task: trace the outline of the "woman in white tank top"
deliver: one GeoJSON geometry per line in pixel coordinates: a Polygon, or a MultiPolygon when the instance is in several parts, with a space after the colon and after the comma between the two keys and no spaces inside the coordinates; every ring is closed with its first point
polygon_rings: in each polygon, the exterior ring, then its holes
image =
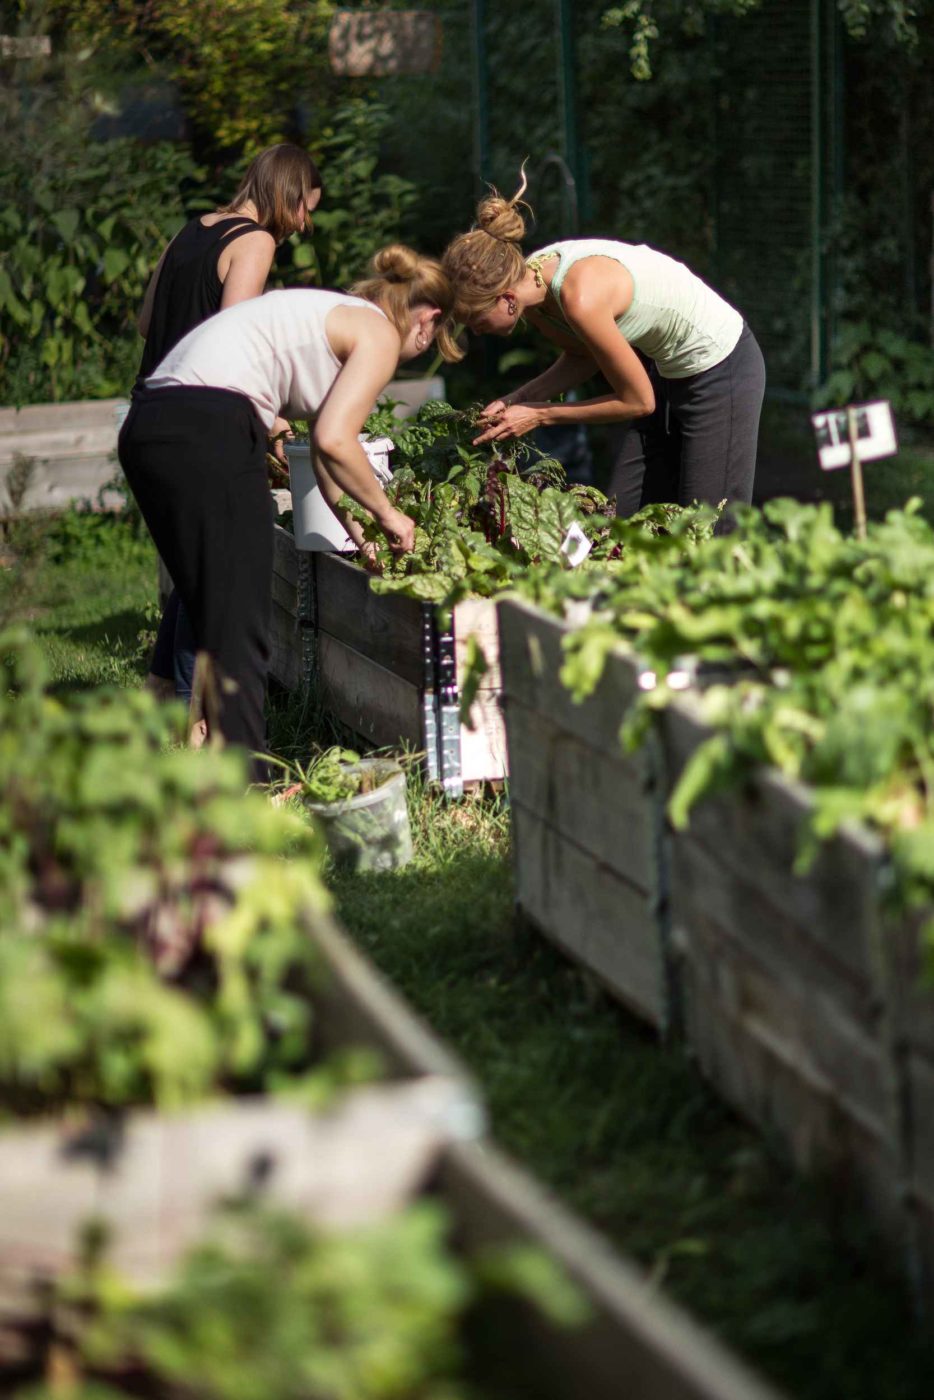
{"type": "Polygon", "coordinates": [[[623,515],[651,501],[751,501],[765,374],[761,351],[739,313],[682,263],[650,247],[597,238],[554,243],[526,259],[520,250],[526,227],[518,205],[525,181],[511,201],[494,193],[479,204],[475,229],[451,242],[442,263],[454,287],[457,315],[473,332],[509,335],[522,315],[563,351],[551,367],[522,387],[489,403],[484,411],[488,426],[477,442],[517,437],[541,427],[572,422],[619,424],[617,459],[611,487],[623,515]],[[611,392],[575,403],[552,400],[601,372],[611,392]]]}
{"type": "MultiPolygon", "coordinates": [[[[462,357],[451,335],[453,294],[439,264],[397,244],[375,255],[371,276],[348,293],[300,289],[278,291],[232,306],[199,325],[180,340],[136,391],[118,443],[121,465],[192,622],[198,649],[213,658],[218,674],[219,727],[227,742],[242,746],[254,755],[254,779],[265,780],[263,702],[268,661],[273,539],[272,504],[265,473],[266,436],[278,414],[312,421],[315,468],[324,495],[334,512],[344,492],[368,510],[398,552],[408,551],[414,543],[414,522],[392,506],[372,472],[357,435],[399,363],[420,354],[435,341],[446,360],[462,357]]],[[[359,544],[359,525],[341,518],[359,544]]]]}

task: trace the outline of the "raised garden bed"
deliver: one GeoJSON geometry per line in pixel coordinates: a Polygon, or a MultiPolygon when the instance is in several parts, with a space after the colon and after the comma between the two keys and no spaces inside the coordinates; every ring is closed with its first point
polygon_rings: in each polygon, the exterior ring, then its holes
{"type": "Polygon", "coordinates": [[[705,1075],[728,1102],[775,1140],[798,1167],[831,1175],[837,1187],[865,1203],[874,1222],[929,1301],[934,1297],[934,1118],[934,994],[923,989],[917,921],[893,925],[886,915],[887,857],[880,839],[854,825],[824,844],[806,873],[795,873],[796,860],[812,807],[807,789],[765,770],[743,789],[699,801],[685,831],[670,831],[663,815],[668,796],[690,755],[708,734],[690,697],[669,704],[642,753],[628,757],[619,746],[619,726],[638,686],[638,665],[621,647],[591,697],[576,705],[559,680],[565,624],[525,604],[500,603],[501,651],[510,769],[518,903],[534,924],[601,979],[620,1000],[653,1026],[678,1025],[705,1075]]]}
{"type": "Polygon", "coordinates": [[[461,1063],[433,1036],[328,918],[309,912],[304,922],[322,963],[320,986],[313,990],[318,1045],[323,1054],[353,1046],[372,1050],[390,1080],[345,1092],[335,1108],[315,1116],[295,1103],[266,1096],[222,1099],[170,1116],[146,1108],[121,1115],[66,1115],[62,1120],[4,1127],[0,1133],[0,1194],[7,1205],[0,1223],[0,1313],[25,1313],[43,1282],[76,1265],[82,1226],[92,1219],[105,1223],[113,1233],[112,1264],[134,1281],[145,1285],[158,1281],[201,1234],[218,1199],[252,1189],[331,1226],[356,1224],[397,1209],[424,1188],[444,1143],[478,1135],[485,1119],[475,1086],[461,1063]]]}

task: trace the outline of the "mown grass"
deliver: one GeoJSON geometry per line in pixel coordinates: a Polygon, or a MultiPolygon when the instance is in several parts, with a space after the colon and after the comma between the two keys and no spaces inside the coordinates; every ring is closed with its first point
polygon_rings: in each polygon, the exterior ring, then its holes
{"type": "Polygon", "coordinates": [[[0,622],[26,624],[40,638],[50,666],[54,689],[77,690],[103,685],[138,685],[146,673],[149,647],[157,627],[156,586],[157,555],[151,541],[131,521],[112,514],[70,511],[56,518],[29,517],[9,528],[4,545],[5,566],[0,573],[0,622]]]}
{"type": "MultiPolygon", "coordinates": [[[[803,1182],[714,1099],[679,1049],[664,1048],[514,915],[507,804],[501,796],[445,804],[412,776],[408,787],[417,854],[407,869],[383,875],[330,875],[340,918],[351,934],[476,1073],[488,1098],[495,1137],[555,1191],[643,1264],[653,1279],[797,1400],[930,1400],[934,1352],[910,1321],[905,1291],[875,1253],[860,1213],[844,1208],[834,1182],[803,1182]]],[[[124,684],[136,683],[142,667],[130,658],[135,624],[143,626],[155,589],[155,561],[115,559],[96,549],[80,567],[67,550],[44,555],[33,594],[43,602],[35,620],[63,689],[89,684],[102,672],[124,684]],[[124,639],[125,659],[114,649],[113,637],[124,639]]],[[[311,695],[299,695],[272,705],[270,746],[287,758],[307,759],[314,748],[340,739],[311,695]]]]}

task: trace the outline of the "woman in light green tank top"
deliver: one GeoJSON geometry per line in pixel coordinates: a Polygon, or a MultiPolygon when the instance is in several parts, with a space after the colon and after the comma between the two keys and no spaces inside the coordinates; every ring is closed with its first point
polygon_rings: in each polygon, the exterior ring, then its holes
{"type": "Polygon", "coordinates": [[[557,360],[533,380],[486,405],[487,425],[477,442],[515,438],[542,427],[572,423],[618,424],[612,487],[621,514],[630,514],[651,501],[751,501],[765,372],[760,349],[740,314],[682,263],[650,247],[603,239],[572,240],[550,245],[526,259],[520,249],[526,226],[518,205],[524,187],[509,201],[494,193],[479,204],[475,229],[452,240],[442,262],[455,290],[457,313],[472,332],[509,335],[521,315],[562,350],[557,360]],[[610,392],[570,403],[554,400],[600,373],[610,392]]]}

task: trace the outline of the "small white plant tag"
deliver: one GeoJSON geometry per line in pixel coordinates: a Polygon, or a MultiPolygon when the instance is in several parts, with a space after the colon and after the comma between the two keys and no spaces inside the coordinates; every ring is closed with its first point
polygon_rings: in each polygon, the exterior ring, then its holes
{"type": "Polygon", "coordinates": [[[561,544],[559,552],[568,566],[572,568],[579,566],[587,557],[591,551],[593,545],[577,522],[570,525],[561,544]]]}

